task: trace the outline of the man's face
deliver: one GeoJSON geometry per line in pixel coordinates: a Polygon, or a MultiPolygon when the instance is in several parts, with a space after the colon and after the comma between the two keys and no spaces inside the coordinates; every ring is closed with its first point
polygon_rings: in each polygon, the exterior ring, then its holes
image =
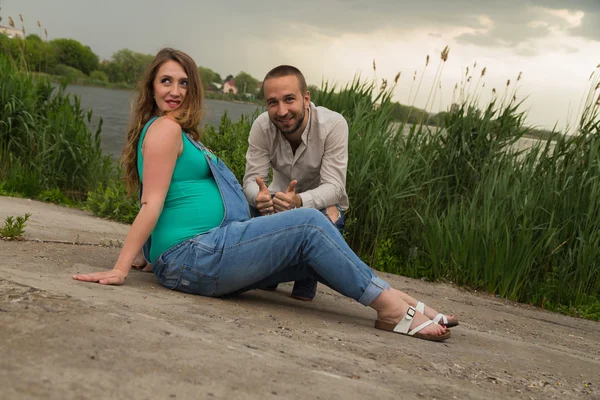
{"type": "Polygon", "coordinates": [[[292,135],[299,132],[303,132],[308,121],[308,116],[307,109],[310,102],[310,94],[307,92],[303,94],[300,90],[298,78],[294,75],[267,79],[264,83],[264,93],[266,100],[268,114],[270,119],[277,128],[285,135],[292,135]]]}

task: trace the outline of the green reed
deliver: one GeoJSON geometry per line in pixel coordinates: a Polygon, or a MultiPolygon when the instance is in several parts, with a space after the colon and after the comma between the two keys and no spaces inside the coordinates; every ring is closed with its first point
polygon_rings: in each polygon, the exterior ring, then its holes
{"type": "Polygon", "coordinates": [[[101,122],[95,132],[91,132],[89,126],[92,114],[81,109],[78,97],[66,94],[64,86],[55,89],[46,78],[35,78],[28,72],[19,70],[12,62],[4,57],[0,57],[0,160],[0,179],[4,191],[16,192],[29,197],[36,197],[46,190],[59,189],[72,199],[79,200],[87,197],[87,192],[102,182],[107,182],[115,173],[108,157],[103,154],[100,147],[101,122]]]}
{"type": "Polygon", "coordinates": [[[529,130],[514,94],[505,95],[481,108],[473,101],[479,94],[465,95],[463,104],[454,106],[445,119],[442,129],[402,124],[389,130],[390,91],[357,80],[339,91],[325,86],[315,99],[318,104],[343,112],[350,125],[349,162],[347,187],[351,203],[347,240],[362,258],[380,269],[416,277],[448,280],[510,298],[556,309],[562,307],[597,307],[586,315],[597,319],[600,294],[600,155],[598,104],[588,101],[576,136],[555,135],[554,140],[541,141],[529,151],[516,150],[514,146],[529,130]]]}

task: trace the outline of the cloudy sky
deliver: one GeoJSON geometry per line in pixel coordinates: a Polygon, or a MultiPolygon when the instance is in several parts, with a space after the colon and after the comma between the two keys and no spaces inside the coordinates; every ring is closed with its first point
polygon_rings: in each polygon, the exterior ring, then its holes
{"type": "Polygon", "coordinates": [[[89,46],[101,57],[109,59],[116,50],[126,48],[145,53],[154,53],[165,45],[175,47],[190,53],[199,65],[211,68],[224,76],[243,70],[260,79],[272,66],[287,63],[299,66],[310,84],[319,84],[324,79],[343,84],[360,72],[363,77],[392,80],[401,71],[394,100],[425,108],[440,61],[440,54],[446,45],[451,46],[448,60],[443,66],[440,92],[427,108],[437,112],[451,104],[455,84],[463,80],[468,66],[472,78],[468,87],[473,91],[479,82],[479,96],[487,101],[494,87],[501,94],[510,78],[510,95],[518,83],[517,98],[524,99],[529,123],[550,128],[557,122],[560,128],[573,121],[581,100],[587,89],[589,76],[600,62],[600,0],[505,0],[501,1],[439,0],[405,1],[399,0],[307,0],[290,2],[283,0],[196,1],[180,0],[170,2],[154,0],[0,0],[4,25],[9,15],[18,23],[18,14],[22,13],[27,32],[38,32],[37,20],[48,30],[49,38],[71,37],[89,46]],[[486,75],[479,81],[482,67],[486,67],[486,75]],[[429,66],[425,68],[426,55],[432,57],[429,66]],[[417,94],[416,87],[422,76],[423,81],[417,94]],[[521,72],[523,78],[517,83],[516,78],[521,72]],[[373,72],[373,58],[378,70],[373,72]],[[411,84],[417,70],[416,84],[411,84]]]}

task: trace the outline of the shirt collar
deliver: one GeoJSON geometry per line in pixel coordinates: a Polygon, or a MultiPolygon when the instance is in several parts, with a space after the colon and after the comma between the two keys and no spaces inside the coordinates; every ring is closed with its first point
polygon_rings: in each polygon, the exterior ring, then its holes
{"type": "Polygon", "coordinates": [[[312,124],[313,108],[314,104],[310,101],[308,109],[309,117],[307,125],[304,130],[301,136],[302,141],[306,144],[308,135],[310,133],[310,129],[312,124]]]}

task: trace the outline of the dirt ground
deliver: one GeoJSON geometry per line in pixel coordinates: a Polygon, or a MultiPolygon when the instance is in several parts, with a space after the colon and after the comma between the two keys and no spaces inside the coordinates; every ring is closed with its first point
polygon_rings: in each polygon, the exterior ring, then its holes
{"type": "Polygon", "coordinates": [[[26,231],[27,241],[0,241],[0,398],[5,399],[359,399],[498,399],[579,398],[600,399],[600,323],[572,318],[455,287],[380,273],[385,280],[447,313],[455,313],[462,321],[446,343],[433,343],[373,329],[375,312],[322,286],[312,304],[290,299],[291,284],[280,285],[277,292],[254,291],[228,299],[207,298],[170,291],[158,285],[152,274],[131,271],[125,285],[116,287],[72,281],[71,274],[111,268],[120,248],[108,246],[123,239],[128,227],[93,217],[83,212],[27,200],[0,197],[0,217],[33,213],[26,231]],[[79,244],[54,243],[48,239],[79,244]]]}

